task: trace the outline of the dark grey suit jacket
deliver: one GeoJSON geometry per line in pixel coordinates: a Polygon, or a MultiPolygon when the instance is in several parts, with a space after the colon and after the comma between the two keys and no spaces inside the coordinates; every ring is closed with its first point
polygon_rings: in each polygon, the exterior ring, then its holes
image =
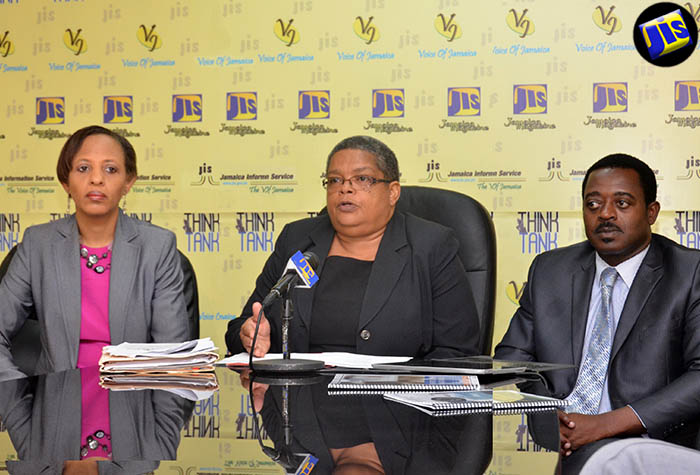
{"type": "MultiPolygon", "coordinates": [[[[457,254],[458,242],[449,228],[411,215],[395,212],[386,229],[373,264],[361,309],[356,337],[357,352],[363,354],[421,356],[454,356],[478,354],[479,323],[472,294],[461,262],[457,254]],[[368,330],[371,336],[366,341],[360,337],[361,330],[368,330]]],[[[323,266],[335,234],[328,215],[323,215],[290,223],[282,230],[275,247],[256,283],[256,288],[242,312],[240,317],[229,322],[226,340],[229,351],[235,354],[244,351],[239,335],[241,325],[252,313],[252,302],[261,302],[281,275],[289,258],[296,251],[311,251],[319,257],[320,263],[316,273],[323,279],[323,266]]],[[[292,293],[295,315],[290,326],[290,351],[305,352],[309,350],[309,333],[313,299],[317,285],[309,289],[295,289],[292,293]]],[[[281,304],[277,302],[266,314],[271,320],[272,352],[281,352],[280,321],[281,304]]]]}
{"type": "MultiPolygon", "coordinates": [[[[654,234],[647,254],[640,267],[627,297],[614,338],[609,365],[609,392],[613,410],[629,404],[641,418],[652,438],[670,438],[695,425],[700,413],[700,252],[683,247],[662,236],[654,234]]],[[[495,358],[581,365],[584,337],[595,270],[595,251],[587,241],[578,244],[544,253],[534,259],[518,309],[503,339],[495,351],[495,358]]],[[[565,398],[573,389],[577,376],[577,368],[544,373],[554,397],[565,398]]]]}
{"type": "MultiPolygon", "coordinates": [[[[22,326],[33,308],[39,323],[42,347],[36,371],[42,373],[75,368],[77,362],[81,321],[80,265],[84,265],[79,255],[79,235],[75,217],[71,217],[27,228],[7,273],[0,283],[0,368],[4,375],[13,374],[23,376],[13,364],[9,349],[11,338],[22,326]]],[[[189,338],[189,323],[183,295],[183,277],[174,234],[167,230],[129,217],[120,212],[114,237],[110,275],[109,315],[111,343],[132,342],[169,342],[184,341],[189,338]]]]}

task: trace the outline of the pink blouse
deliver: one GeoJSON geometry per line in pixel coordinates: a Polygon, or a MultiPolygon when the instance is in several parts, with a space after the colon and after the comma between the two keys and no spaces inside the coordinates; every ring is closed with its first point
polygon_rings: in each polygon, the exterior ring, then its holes
{"type": "Polygon", "coordinates": [[[111,252],[108,246],[99,248],[80,247],[88,250],[88,256],[96,255],[98,260],[91,268],[87,267],[88,260],[84,256],[80,258],[81,278],[81,317],[80,338],[77,367],[82,368],[81,373],[81,459],[96,457],[112,458],[109,404],[109,391],[99,386],[99,369],[97,365],[102,351],[102,347],[111,343],[109,321],[109,291],[111,252]],[[100,273],[94,271],[99,266],[104,266],[104,272],[100,273]]]}
{"type": "Polygon", "coordinates": [[[102,347],[111,343],[109,321],[109,289],[111,252],[108,247],[92,248],[81,246],[88,250],[88,255],[95,255],[100,259],[91,269],[86,266],[87,260],[81,257],[80,261],[81,275],[81,320],[79,349],[77,367],[82,368],[88,366],[96,365],[101,355],[102,347]],[[106,269],[100,274],[94,271],[95,267],[101,265],[106,269]],[[108,257],[101,258],[106,252],[108,257]]]}

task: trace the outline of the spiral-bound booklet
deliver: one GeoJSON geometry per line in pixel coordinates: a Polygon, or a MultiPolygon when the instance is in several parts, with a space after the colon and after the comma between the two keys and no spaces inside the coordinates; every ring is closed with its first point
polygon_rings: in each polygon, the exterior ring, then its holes
{"type": "Polygon", "coordinates": [[[564,408],[568,403],[563,400],[509,390],[477,390],[473,391],[453,391],[409,393],[385,393],[383,398],[408,405],[432,415],[438,416],[442,415],[465,414],[476,412],[493,412],[497,414],[503,414],[527,412],[534,412],[564,408]]]}
{"type": "Polygon", "coordinates": [[[568,404],[569,401],[512,390],[493,390],[493,407],[494,413],[501,414],[528,412],[534,412],[558,409],[564,409],[568,404]]]}
{"type": "Polygon", "coordinates": [[[337,374],[328,386],[329,394],[372,394],[389,392],[438,391],[471,391],[479,388],[479,381],[477,376],[471,375],[432,375],[410,374],[337,374]]]}

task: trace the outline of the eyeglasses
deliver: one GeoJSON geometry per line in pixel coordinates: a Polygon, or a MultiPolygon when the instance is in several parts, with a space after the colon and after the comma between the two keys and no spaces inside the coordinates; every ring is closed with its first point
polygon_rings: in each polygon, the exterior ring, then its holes
{"type": "Polygon", "coordinates": [[[331,176],[322,181],[322,186],[330,191],[335,191],[340,189],[347,180],[352,188],[356,190],[369,191],[372,186],[378,183],[391,183],[393,180],[375,178],[375,177],[364,175],[359,175],[347,178],[336,176],[331,176]]]}

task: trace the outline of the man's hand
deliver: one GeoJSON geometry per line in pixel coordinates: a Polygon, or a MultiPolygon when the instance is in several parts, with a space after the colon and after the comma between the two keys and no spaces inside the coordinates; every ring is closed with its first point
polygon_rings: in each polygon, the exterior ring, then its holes
{"type": "Polygon", "coordinates": [[[621,435],[637,435],[644,432],[644,427],[634,411],[630,407],[626,406],[617,410],[595,415],[588,415],[558,411],[560,436],[560,454],[567,457],[575,450],[589,443],[605,438],[621,435]]]}
{"type": "Polygon", "coordinates": [[[248,318],[242,325],[239,333],[242,344],[248,353],[250,353],[252,344],[253,337],[258,318],[260,318],[260,324],[253,356],[258,357],[263,357],[269,350],[271,345],[270,338],[270,325],[263,312],[260,311],[262,307],[259,302],[255,302],[252,307],[253,311],[253,316],[248,318]]]}

